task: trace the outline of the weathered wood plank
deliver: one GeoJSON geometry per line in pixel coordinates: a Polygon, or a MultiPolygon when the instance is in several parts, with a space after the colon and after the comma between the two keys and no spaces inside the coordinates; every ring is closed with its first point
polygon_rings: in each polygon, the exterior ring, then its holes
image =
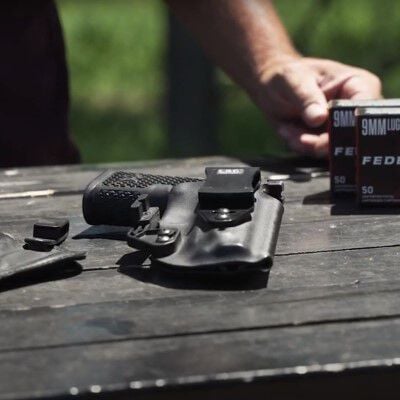
{"type": "MultiPolygon", "coordinates": [[[[283,224],[281,228],[276,255],[283,255],[303,253],[335,251],[339,250],[394,246],[400,245],[400,241],[397,233],[400,228],[400,217],[387,217],[365,219],[363,218],[348,220],[307,222],[283,224]],[[360,233],[368,231],[368,235],[360,233]]],[[[99,249],[100,253],[105,249],[116,249],[111,253],[121,256],[129,252],[130,248],[124,242],[124,228],[96,227],[91,227],[85,223],[81,217],[71,217],[70,237],[76,239],[68,241],[66,245],[73,247],[79,250],[87,250],[94,253],[99,249]],[[109,240],[117,237],[121,241],[109,240]],[[97,236],[96,240],[92,239],[97,236]]],[[[10,234],[22,242],[23,238],[32,234],[32,224],[25,221],[15,221],[8,223],[3,223],[2,230],[10,234]]],[[[91,267],[97,267],[93,263],[91,267]]]]}
{"type": "Polygon", "coordinates": [[[42,197],[33,198],[15,199],[8,201],[0,201],[0,216],[2,223],[6,222],[10,223],[14,221],[26,221],[27,224],[31,224],[31,221],[43,218],[68,218],[82,215],[82,194],[77,194],[75,195],[69,195],[42,197]]]}
{"type": "Polygon", "coordinates": [[[337,285],[357,289],[374,282],[389,282],[399,280],[398,260],[400,255],[400,248],[383,248],[369,250],[336,252],[327,257],[326,253],[321,253],[287,256],[277,256],[268,281],[264,274],[257,274],[246,279],[242,277],[235,279],[212,279],[208,276],[204,277],[180,277],[145,268],[134,268],[132,259],[124,262],[125,266],[120,272],[116,270],[116,255],[108,256],[108,269],[90,271],[90,254],[87,265],[82,261],[83,267],[89,270],[81,273],[79,269],[55,270],[53,274],[33,274],[30,279],[23,277],[0,285],[0,310],[14,310],[39,307],[61,307],[85,303],[133,300],[162,299],[173,297],[207,295],[211,293],[229,298],[230,294],[240,291],[251,293],[255,290],[262,297],[266,291],[271,297],[278,296],[283,291],[285,296],[289,296],[292,291],[303,288],[311,290],[337,285]]]}
{"type": "Polygon", "coordinates": [[[308,222],[284,225],[281,228],[276,254],[280,255],[313,252],[322,252],[352,249],[357,249],[388,246],[398,246],[400,243],[399,237],[396,235],[400,228],[400,217],[383,220],[368,219],[332,222],[328,221],[316,222],[308,222]]]}
{"type": "Polygon", "coordinates": [[[268,286],[269,290],[293,287],[308,287],[323,286],[341,284],[351,284],[362,285],[368,282],[373,282],[385,280],[390,281],[399,279],[399,269],[397,260],[400,256],[400,247],[394,247],[392,248],[376,248],[372,249],[340,251],[331,253],[320,253],[286,256],[277,256],[273,267],[271,271],[268,286]]]}
{"type": "Polygon", "coordinates": [[[210,384],[214,382],[244,381],[249,383],[256,379],[266,379],[274,377],[286,378],[315,372],[335,374],[339,371],[354,371],[371,368],[390,370],[390,366],[399,365],[400,343],[398,339],[400,332],[400,319],[392,320],[360,322],[349,324],[336,324],[239,332],[230,334],[218,333],[183,337],[119,342],[36,350],[16,351],[2,354],[0,366],[0,395],[2,399],[61,395],[73,393],[107,392],[132,388],[132,395],[144,388],[168,387],[187,383],[210,384]]]}
{"type": "MultiPolygon", "coordinates": [[[[328,221],[331,223],[336,223],[340,221],[347,223],[354,221],[380,221],[385,224],[399,218],[395,214],[398,210],[389,208],[381,209],[370,208],[368,209],[357,209],[351,203],[343,204],[338,209],[338,205],[324,204],[319,205],[303,204],[300,199],[299,201],[286,202],[285,207],[282,224],[293,224],[301,222],[319,222],[328,221]]],[[[27,224],[31,224],[34,220],[42,218],[55,217],[66,218],[82,216],[82,194],[75,195],[64,195],[39,198],[15,199],[11,201],[0,201],[0,216],[2,223],[9,223],[15,221],[26,221],[27,224]]]]}
{"type": "Polygon", "coordinates": [[[43,307],[24,310],[0,311],[0,353],[5,351],[75,345],[89,345],[102,342],[203,334],[215,332],[228,334],[238,331],[296,326],[337,322],[348,323],[353,321],[400,318],[400,281],[394,282],[376,282],[358,287],[349,285],[344,287],[336,286],[310,289],[304,288],[274,292],[240,292],[196,295],[195,293],[174,297],[140,300],[125,300],[52,308],[43,307]],[[192,317],[181,318],[188,315],[192,317]]]}
{"type": "MultiPolygon", "coordinates": [[[[390,224],[399,219],[398,215],[392,215],[396,210],[386,208],[378,210],[374,209],[355,209],[349,204],[341,206],[341,214],[335,215],[331,215],[333,206],[329,204],[316,206],[303,204],[300,202],[286,202],[282,224],[296,224],[300,222],[329,222],[329,226],[332,224],[345,223],[346,225],[354,223],[358,225],[367,219],[369,223],[375,222],[383,225],[390,224]],[[346,211],[354,214],[344,215],[346,211]]],[[[55,196],[44,198],[38,198],[18,199],[10,201],[0,201],[0,217],[3,224],[8,223],[24,221],[31,226],[35,220],[43,218],[55,217],[64,218],[78,217],[82,215],[82,195],[55,196]]]]}
{"type": "MultiPolygon", "coordinates": [[[[87,184],[103,170],[111,168],[116,170],[121,169],[126,169],[156,174],[204,177],[204,166],[228,166],[247,165],[241,161],[229,158],[216,157],[179,160],[162,160],[158,162],[129,163],[105,165],[71,166],[34,168],[23,168],[15,170],[0,170],[0,194],[17,193],[40,190],[53,190],[57,193],[73,193],[83,191],[87,184]]],[[[329,188],[328,178],[318,178],[303,182],[286,181],[286,195],[287,201],[293,201],[301,199],[306,196],[310,197],[311,202],[329,203],[329,196],[326,192],[329,188]]],[[[275,175],[276,171],[263,171],[264,180],[271,175],[275,175]]]]}
{"type": "Polygon", "coordinates": [[[172,175],[179,175],[204,176],[204,165],[231,165],[236,160],[225,158],[199,158],[201,159],[173,160],[166,160],[155,163],[135,163],[121,164],[101,165],[49,167],[37,168],[29,168],[13,170],[3,170],[0,173],[0,193],[20,192],[38,190],[51,189],[61,193],[83,191],[87,184],[103,171],[110,168],[115,170],[122,169],[128,169],[144,173],[146,172],[155,174],[172,175]]]}
{"type": "MultiPolygon", "coordinates": [[[[358,209],[351,200],[347,202],[334,205],[329,203],[328,178],[317,178],[307,182],[286,182],[286,203],[283,223],[293,223],[301,221],[327,221],[362,219],[367,216],[378,220],[391,218],[390,215],[398,214],[398,210],[388,209],[358,209]]],[[[92,165],[94,166],[80,166],[21,169],[17,175],[3,173],[0,184],[0,193],[19,192],[34,190],[43,190],[51,188],[62,193],[80,192],[84,189],[88,182],[107,166],[92,165]]],[[[0,214],[3,220],[12,220],[22,218],[35,218],[54,214],[63,216],[74,215],[80,215],[80,195],[74,196],[60,196],[45,198],[32,198],[8,201],[0,201],[0,214]]],[[[134,163],[117,165],[112,165],[113,169],[124,168],[135,168],[139,171],[147,171],[152,173],[202,176],[204,165],[231,165],[234,160],[223,158],[207,158],[182,161],[170,160],[161,161],[157,163],[134,163]]]]}
{"type": "MultiPolygon", "coordinates": [[[[400,332],[398,259],[400,254],[398,232],[400,221],[394,210],[386,214],[378,210],[358,211],[350,203],[332,206],[329,202],[327,178],[319,178],[306,182],[286,182],[287,203],[275,263],[267,282],[266,275],[258,274],[246,279],[217,280],[204,277],[194,279],[168,275],[152,269],[135,267],[139,259],[122,256],[132,251],[123,240],[110,240],[116,237],[123,239],[123,229],[109,231],[107,237],[95,237],[101,228],[88,229],[81,216],[81,195],[73,195],[48,198],[0,201],[1,230],[9,232],[20,240],[31,233],[33,219],[54,215],[71,218],[71,236],[66,245],[74,248],[88,250],[88,258],[82,262],[83,271],[76,265],[48,274],[37,274],[4,282],[0,286],[0,398],[17,398],[70,393],[96,391],[109,392],[121,390],[130,396],[129,386],[155,388],[164,384],[168,387],[193,382],[208,384],[233,379],[251,381],[256,370],[261,377],[276,377],[286,380],[299,374],[375,367],[382,370],[398,362],[400,345],[397,339],[400,332]],[[71,239],[84,232],[87,238],[71,239]]],[[[66,193],[81,191],[105,166],[74,166],[0,171],[0,193],[51,188],[66,193]]],[[[205,165],[237,165],[237,161],[217,158],[114,165],[115,170],[134,168],[139,171],[164,174],[202,176],[205,165]]],[[[290,172],[291,165],[286,171],[270,164],[266,166],[266,173],[290,172]]]]}
{"type": "Polygon", "coordinates": [[[240,162],[239,160],[232,158],[220,156],[211,156],[209,157],[202,157],[178,159],[145,160],[114,163],[83,164],[52,166],[36,167],[27,167],[8,169],[0,169],[0,176],[5,177],[20,176],[31,177],[35,176],[64,174],[74,172],[100,171],[106,169],[130,169],[128,168],[139,169],[147,168],[154,169],[171,169],[182,168],[185,170],[192,168],[204,168],[205,165],[218,165],[220,162],[225,164],[235,162],[240,162]]]}
{"type": "Polygon", "coordinates": [[[210,156],[206,157],[201,157],[178,159],[145,160],[114,163],[84,164],[53,166],[6,169],[0,169],[0,176],[4,177],[21,176],[35,176],[64,174],[71,172],[99,171],[106,169],[144,169],[167,170],[172,169],[186,171],[193,169],[204,172],[204,166],[233,165],[238,164],[257,166],[261,167],[262,171],[269,172],[272,174],[290,174],[296,172],[296,169],[312,169],[316,167],[323,170],[327,168],[326,163],[319,160],[311,159],[306,160],[295,158],[286,159],[278,158],[262,158],[258,160],[240,160],[236,158],[220,156],[210,156]]]}

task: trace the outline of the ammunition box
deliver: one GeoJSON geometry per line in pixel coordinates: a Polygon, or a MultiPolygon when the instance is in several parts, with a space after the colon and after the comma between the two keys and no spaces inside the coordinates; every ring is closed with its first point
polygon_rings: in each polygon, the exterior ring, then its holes
{"type": "Polygon", "coordinates": [[[393,205],[400,206],[400,107],[396,108],[358,108],[355,113],[356,114],[357,136],[357,154],[356,173],[357,200],[360,205],[393,205]]]}
{"type": "Polygon", "coordinates": [[[332,198],[343,195],[354,195],[356,192],[356,135],[355,110],[359,107],[400,107],[400,99],[384,99],[380,100],[334,100],[329,103],[329,118],[328,127],[330,139],[330,167],[331,189],[332,198]]]}

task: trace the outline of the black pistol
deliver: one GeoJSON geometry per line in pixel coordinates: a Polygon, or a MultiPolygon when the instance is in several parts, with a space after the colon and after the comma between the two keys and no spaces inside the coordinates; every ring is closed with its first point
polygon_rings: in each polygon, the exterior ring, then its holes
{"type": "Polygon", "coordinates": [[[272,265],[283,212],[283,182],[261,182],[260,169],[251,167],[210,167],[205,169],[206,179],[143,174],[125,171],[107,172],[101,175],[88,185],[83,197],[83,212],[86,222],[92,225],[116,225],[132,227],[127,235],[127,242],[131,247],[148,252],[155,264],[170,270],[193,272],[238,272],[258,270],[269,270],[272,265]]]}

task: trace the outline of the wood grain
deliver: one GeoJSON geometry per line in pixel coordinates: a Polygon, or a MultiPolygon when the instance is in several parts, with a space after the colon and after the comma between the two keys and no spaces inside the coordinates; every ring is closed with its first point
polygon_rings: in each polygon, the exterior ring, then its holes
{"type": "MultiPolygon", "coordinates": [[[[265,398],[266,391],[274,398],[338,398],[350,393],[352,398],[391,398],[399,381],[400,285],[398,262],[400,254],[400,219],[396,209],[357,209],[352,201],[330,203],[328,178],[285,181],[286,205],[274,266],[269,275],[262,273],[245,276],[216,278],[208,275],[186,276],[169,274],[151,267],[145,256],[128,247],[124,240],[127,228],[89,227],[82,219],[81,194],[88,182],[107,168],[186,176],[202,176],[206,165],[241,166],[242,161],[219,157],[120,164],[0,170],[0,194],[51,189],[57,194],[49,197],[0,200],[1,231],[9,233],[22,244],[23,238],[31,235],[33,221],[46,217],[65,217],[71,220],[71,235],[63,247],[88,251],[87,259],[79,263],[64,265],[50,272],[29,274],[0,282],[0,399],[18,399],[76,395],[106,398],[151,398],[180,399],[190,392],[196,398],[265,398]]],[[[259,162],[263,167],[263,178],[280,173],[298,173],[304,162],[259,162]]]]}

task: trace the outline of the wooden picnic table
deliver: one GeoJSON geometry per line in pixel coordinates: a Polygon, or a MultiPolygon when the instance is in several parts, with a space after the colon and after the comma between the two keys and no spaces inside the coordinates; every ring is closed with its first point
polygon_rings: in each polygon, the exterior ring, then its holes
{"type": "MultiPolygon", "coordinates": [[[[86,260],[52,272],[0,284],[0,399],[46,398],[90,395],[102,398],[189,399],[325,398],[399,398],[400,330],[400,246],[400,219],[395,210],[359,210],[350,203],[330,204],[328,177],[285,181],[286,204],[274,265],[268,278],[262,273],[239,279],[196,279],[173,276],[150,269],[146,260],[143,267],[128,264],[124,256],[132,251],[114,230],[106,237],[90,230],[82,218],[81,197],[86,184],[107,167],[103,165],[80,165],[0,171],[0,201],[1,231],[9,233],[22,242],[24,237],[31,236],[34,221],[43,217],[67,217],[71,223],[70,236],[63,246],[88,252],[86,260]],[[55,193],[47,197],[17,198],[3,194],[50,190],[55,193]]],[[[111,165],[112,168],[184,176],[202,176],[206,165],[236,166],[242,163],[238,159],[210,158],[111,165]]],[[[263,175],[294,172],[298,161],[287,163],[263,160],[263,175]]]]}

